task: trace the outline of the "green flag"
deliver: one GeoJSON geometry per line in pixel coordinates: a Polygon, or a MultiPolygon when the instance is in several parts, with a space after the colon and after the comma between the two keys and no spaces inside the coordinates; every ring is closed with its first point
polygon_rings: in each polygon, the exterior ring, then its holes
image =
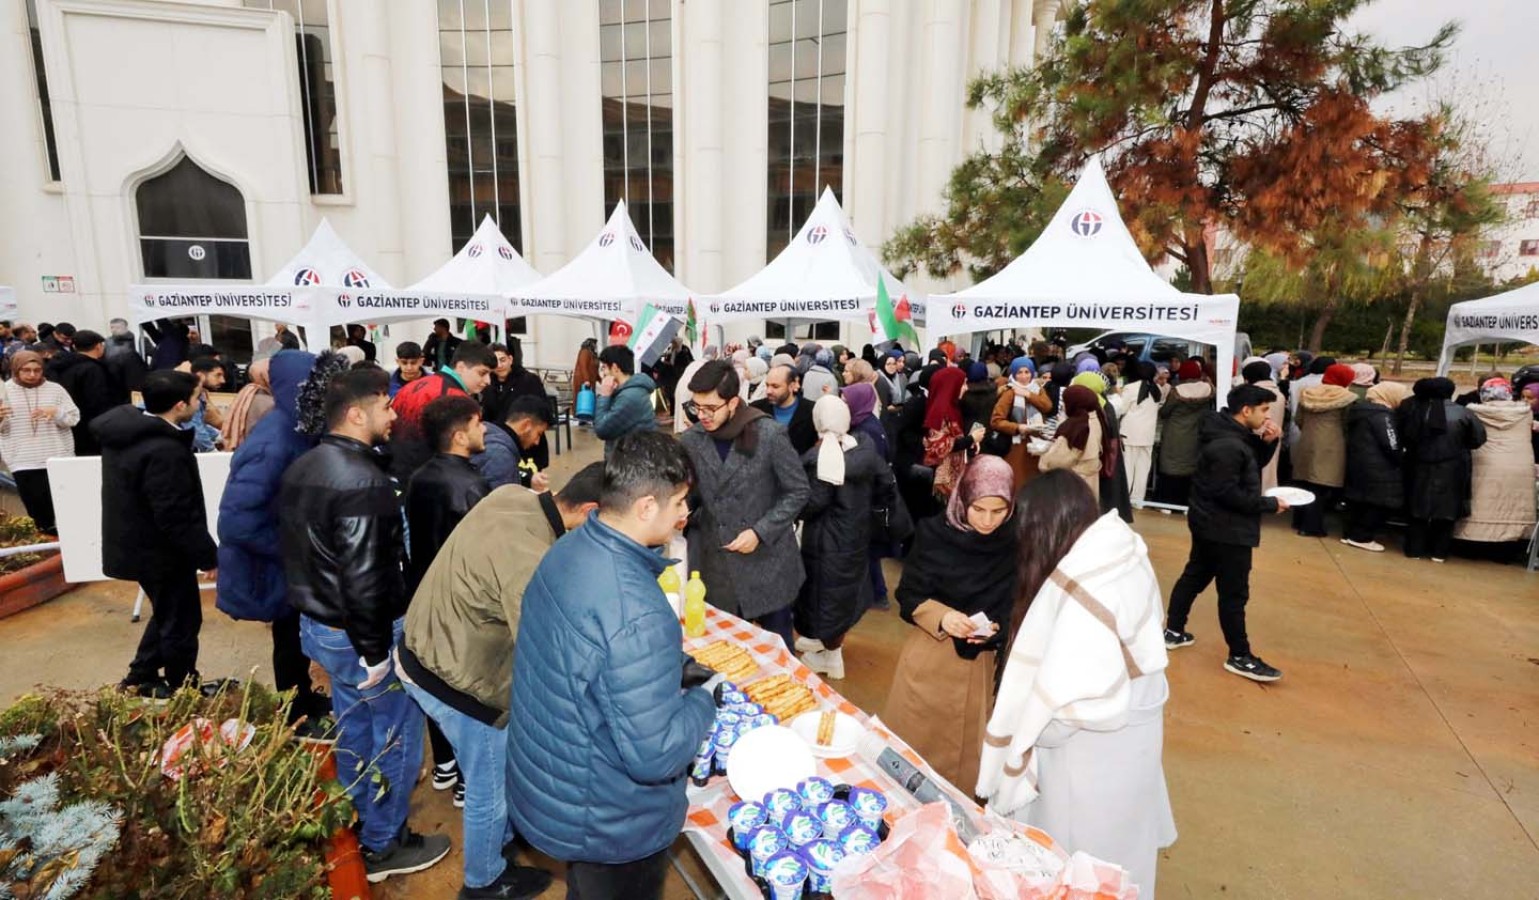
{"type": "Polygon", "coordinates": [[[911,314],[905,301],[900,307],[895,308],[888,294],[883,277],[879,273],[876,303],[876,322],[881,333],[881,341],[901,341],[911,348],[917,348],[919,341],[917,333],[910,323],[911,314]]]}

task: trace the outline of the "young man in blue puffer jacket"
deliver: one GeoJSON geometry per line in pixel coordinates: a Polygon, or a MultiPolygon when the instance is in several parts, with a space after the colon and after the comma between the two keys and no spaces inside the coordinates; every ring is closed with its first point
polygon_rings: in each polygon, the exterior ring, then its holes
{"type": "Polygon", "coordinates": [[[667,562],[654,548],[664,545],[687,513],[690,464],[680,445],[667,435],[651,432],[622,437],[605,463],[599,508],[583,527],[567,533],[547,552],[525,589],[515,653],[507,769],[510,812],[517,830],[539,851],[567,863],[568,897],[640,899],[660,897],[668,863],[665,853],[682,829],[687,809],[686,776],[693,757],[713,725],[715,708],[711,693],[722,676],[688,688],[680,625],[656,580],[667,562]]]}
{"type": "Polygon", "coordinates": [[[287,604],[285,576],[279,546],[277,502],[283,473],[291,463],[315,445],[316,438],[296,431],[299,389],[315,367],[316,355],[304,351],[284,350],[270,358],[269,378],[274,401],[273,410],[258,421],[235,453],[220,504],[217,607],[234,619],[272,622],[274,680],[279,690],[297,689],[290,715],[292,721],[306,715],[314,724],[331,711],[327,699],[313,692],[308,662],[299,645],[299,615],[287,604]]]}

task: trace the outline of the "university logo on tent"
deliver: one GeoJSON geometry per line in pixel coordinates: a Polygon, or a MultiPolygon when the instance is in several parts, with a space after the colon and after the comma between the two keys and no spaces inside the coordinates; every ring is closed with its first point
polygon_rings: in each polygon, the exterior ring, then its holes
{"type": "Polygon", "coordinates": [[[858,245],[858,240],[854,232],[848,228],[844,228],[843,232],[850,246],[854,247],[858,245]]]}
{"type": "Polygon", "coordinates": [[[827,230],[825,226],[819,225],[809,230],[806,238],[809,244],[815,245],[821,243],[827,236],[827,230]]]}
{"type": "Polygon", "coordinates": [[[1070,220],[1071,230],[1077,235],[1085,238],[1094,237],[1102,230],[1104,223],[1103,217],[1096,211],[1087,209],[1077,213],[1070,220]]]}
{"type": "Polygon", "coordinates": [[[968,310],[965,304],[961,303],[957,303],[952,308],[952,313],[954,318],[959,320],[965,318],[967,315],[968,310]]]}
{"type": "Polygon", "coordinates": [[[615,239],[615,235],[613,231],[605,231],[598,240],[598,245],[601,247],[607,247],[611,245],[615,239]]]}
{"type": "Polygon", "coordinates": [[[295,274],[293,283],[297,286],[315,286],[321,284],[322,279],[319,273],[311,267],[301,267],[295,274]]]}
{"type": "Polygon", "coordinates": [[[481,256],[483,252],[482,244],[476,243],[470,245],[467,251],[467,256],[470,258],[477,258],[481,256]]]}
{"type": "Polygon", "coordinates": [[[344,294],[346,293],[337,295],[337,302],[340,307],[345,309],[351,307],[352,303],[352,298],[350,294],[344,294]]]}
{"type": "Polygon", "coordinates": [[[635,251],[646,253],[646,248],[642,241],[637,236],[633,235],[629,237],[629,243],[635,251]]]}
{"type": "Polygon", "coordinates": [[[356,288],[369,288],[369,280],[365,273],[355,267],[346,271],[343,276],[343,282],[344,286],[356,288]]]}
{"type": "Polygon", "coordinates": [[[510,261],[514,258],[514,253],[511,247],[507,246],[498,246],[498,254],[505,260],[510,261]]]}

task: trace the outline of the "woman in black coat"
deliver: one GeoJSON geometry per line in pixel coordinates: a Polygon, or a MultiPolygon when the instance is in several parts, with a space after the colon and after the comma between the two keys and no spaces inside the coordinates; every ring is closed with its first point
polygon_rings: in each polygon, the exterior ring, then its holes
{"type": "Polygon", "coordinates": [[[811,491],[802,515],[803,527],[801,550],[806,576],[794,605],[794,628],[802,637],[795,643],[809,669],[836,680],[844,678],[843,638],[872,604],[872,586],[868,571],[872,503],[889,504],[896,490],[891,472],[867,435],[850,435],[850,409],[843,398],[826,395],[814,405],[814,422],[820,437],[819,444],[803,456],[811,491]]]}
{"type": "Polygon", "coordinates": [[[1345,536],[1342,543],[1373,552],[1381,552],[1386,548],[1375,540],[1388,515],[1404,506],[1404,475],[1402,450],[1395,427],[1395,411],[1410,394],[1410,390],[1398,382],[1382,382],[1368,390],[1366,396],[1347,410],[1347,429],[1345,497],[1349,505],[1345,536]]]}
{"type": "Polygon", "coordinates": [[[1472,474],[1471,452],[1484,444],[1487,437],[1482,423],[1464,408],[1451,401],[1457,386],[1448,378],[1426,378],[1415,383],[1412,399],[1397,410],[1397,431],[1405,451],[1407,470],[1407,511],[1410,521],[1403,552],[1409,558],[1430,558],[1441,563],[1446,558],[1451,547],[1454,522],[1469,515],[1472,474]]]}

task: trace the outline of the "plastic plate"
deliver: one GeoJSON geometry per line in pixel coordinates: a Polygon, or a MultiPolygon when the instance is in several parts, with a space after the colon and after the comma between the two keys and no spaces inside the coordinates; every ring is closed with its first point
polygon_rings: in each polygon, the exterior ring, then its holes
{"type": "Polygon", "coordinates": [[[797,716],[790,724],[790,729],[808,745],[813,755],[820,758],[836,758],[849,756],[854,753],[865,730],[858,720],[844,713],[836,713],[833,737],[829,746],[817,745],[817,737],[822,711],[811,711],[797,716]]]}
{"type": "Polygon", "coordinates": [[[816,774],[815,760],[808,743],[789,728],[782,726],[766,726],[750,730],[735,742],[728,757],[727,776],[732,789],[742,799],[756,801],[777,788],[795,788],[799,782],[816,774]]]}
{"type": "Polygon", "coordinates": [[[1300,488],[1283,486],[1274,488],[1265,492],[1265,496],[1271,497],[1283,500],[1291,507],[1308,505],[1316,501],[1315,493],[1300,488]]]}

